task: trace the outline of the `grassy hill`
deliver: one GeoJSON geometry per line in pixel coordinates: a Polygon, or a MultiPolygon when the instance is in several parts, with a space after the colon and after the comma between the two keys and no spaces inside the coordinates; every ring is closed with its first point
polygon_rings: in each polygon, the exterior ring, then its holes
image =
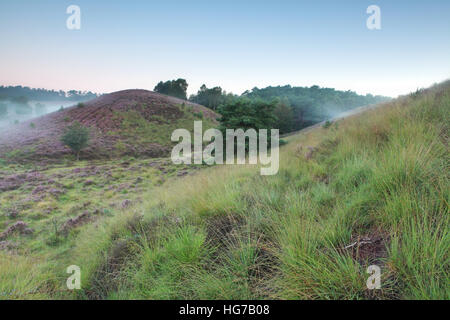
{"type": "Polygon", "coordinates": [[[215,125],[217,115],[213,111],[197,104],[145,90],[125,90],[104,95],[95,99],[48,115],[11,126],[0,132],[0,158],[7,162],[26,162],[33,161],[43,163],[70,158],[70,150],[60,142],[60,137],[67,126],[76,121],[90,128],[91,134],[91,141],[89,147],[80,154],[85,159],[110,159],[127,155],[136,157],[141,156],[158,157],[167,156],[171,149],[170,135],[174,129],[179,128],[193,129],[193,121],[203,119],[205,130],[215,125]]]}
{"type": "MultiPolygon", "coordinates": [[[[161,186],[153,185],[132,192],[142,198],[84,218],[80,215],[61,226],[56,221],[52,232],[51,215],[31,217],[26,227],[20,225],[3,239],[3,246],[17,246],[0,251],[0,292],[8,293],[7,298],[56,298],[211,299],[449,299],[449,173],[448,141],[450,106],[450,81],[322,127],[317,127],[287,138],[288,144],[280,149],[280,170],[276,176],[261,176],[256,166],[218,166],[198,171],[195,175],[170,179],[161,186]],[[65,288],[68,265],[79,265],[82,273],[82,290],[70,292],[65,288]],[[382,269],[381,290],[367,290],[367,266],[376,264],[382,269]],[[43,217],[47,222],[45,226],[35,226],[43,217]],[[31,233],[29,227],[42,231],[31,233]]],[[[75,188],[94,190],[90,198],[100,206],[108,191],[75,180],[75,188]]],[[[126,180],[148,165],[137,161],[123,165],[138,168],[131,170],[119,170],[116,164],[113,175],[126,180]]],[[[60,219],[80,213],[83,209],[76,207],[59,213],[60,219]]],[[[68,199],[62,195],[52,198],[53,203],[69,205],[68,199]]],[[[56,178],[63,168],[56,168],[54,173],[56,178]]]]}

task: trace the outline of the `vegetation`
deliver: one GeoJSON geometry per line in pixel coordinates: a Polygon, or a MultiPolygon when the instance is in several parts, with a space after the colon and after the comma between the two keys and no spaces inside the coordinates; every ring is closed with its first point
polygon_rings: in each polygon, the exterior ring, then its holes
{"type": "Polygon", "coordinates": [[[286,99],[279,99],[278,97],[277,102],[275,110],[274,108],[275,123],[274,127],[279,129],[281,134],[285,134],[290,132],[294,130],[294,113],[292,108],[289,103],[286,99]]]}
{"type": "Polygon", "coordinates": [[[209,108],[213,110],[217,110],[221,104],[225,104],[234,98],[235,96],[231,94],[227,94],[221,87],[214,87],[209,89],[203,84],[199,90],[196,95],[191,95],[189,99],[191,101],[200,104],[209,108]]]}
{"type": "MultiPolygon", "coordinates": [[[[176,143],[170,140],[171,134],[175,129],[184,128],[193,133],[194,127],[194,121],[201,119],[203,126],[203,131],[217,126],[214,120],[203,116],[201,111],[196,112],[189,108],[183,108],[179,105],[174,107],[175,110],[170,109],[174,113],[170,116],[165,116],[153,115],[148,120],[137,110],[131,110],[123,112],[116,112],[115,117],[121,121],[120,128],[110,134],[120,136],[123,143],[137,147],[145,148],[152,144],[157,144],[167,149],[176,143]],[[177,115],[175,111],[181,112],[177,115]]],[[[169,111],[169,107],[164,107],[169,111]]]]}
{"type": "Polygon", "coordinates": [[[332,122],[328,120],[323,124],[323,128],[327,129],[327,128],[331,127],[332,123],[332,122]]]}
{"type": "Polygon", "coordinates": [[[256,130],[263,129],[272,129],[275,121],[273,114],[275,107],[275,102],[270,103],[260,100],[252,100],[245,98],[234,99],[234,100],[228,104],[224,105],[219,108],[219,112],[221,115],[220,120],[220,129],[224,134],[226,129],[235,129],[240,128],[244,130],[252,128],[256,130]]]}
{"type": "Polygon", "coordinates": [[[98,95],[94,93],[90,92],[84,92],[80,91],[72,90],[66,92],[61,90],[59,91],[42,89],[38,89],[20,86],[0,86],[0,99],[21,100],[26,100],[25,103],[28,103],[29,100],[42,101],[85,101],[90,100],[97,97],[98,95]]]}
{"type": "Polygon", "coordinates": [[[188,85],[185,79],[180,78],[176,80],[171,80],[164,82],[161,81],[155,86],[154,91],[160,93],[175,97],[186,100],[187,96],[186,92],[187,92],[188,85]]]}
{"type": "Polygon", "coordinates": [[[281,151],[281,169],[277,176],[262,177],[254,167],[223,167],[211,169],[188,180],[168,185],[143,207],[145,215],[118,221],[101,235],[92,231],[85,233],[86,241],[78,247],[80,266],[90,272],[82,292],[95,292],[96,297],[151,299],[246,299],[269,298],[296,299],[361,299],[384,298],[417,299],[449,299],[447,287],[449,279],[447,254],[449,247],[448,177],[444,176],[447,154],[450,90],[448,85],[434,88],[415,100],[408,98],[398,100],[383,108],[341,121],[338,130],[318,128],[305,135],[291,137],[289,143],[281,151]],[[382,290],[369,291],[366,287],[367,265],[376,264],[382,268],[382,290]],[[100,256],[107,247],[112,262],[117,257],[126,256],[121,265],[112,269],[100,256]],[[316,154],[308,160],[300,149],[299,145],[316,147],[316,154]],[[96,249],[97,254],[84,254],[93,242],[103,244],[96,249]],[[368,239],[372,243],[363,245],[361,239],[368,239]]]}
{"type": "Polygon", "coordinates": [[[61,138],[61,142],[68,147],[75,153],[77,160],[79,160],[79,155],[81,150],[88,146],[89,138],[89,129],[81,125],[79,122],[75,121],[75,122],[66,128],[65,132],[61,138]]]}
{"type": "Polygon", "coordinates": [[[276,107],[273,111],[273,116],[275,119],[274,127],[279,129],[281,134],[285,134],[294,131],[298,130],[333,117],[338,114],[361,106],[387,101],[390,98],[379,96],[374,96],[369,94],[365,96],[358,95],[354,92],[350,91],[340,91],[329,88],[321,88],[317,86],[308,87],[295,87],[287,86],[269,87],[261,89],[255,88],[250,91],[244,92],[240,97],[232,94],[228,94],[219,87],[207,88],[204,84],[196,94],[191,96],[189,100],[203,105],[214,110],[224,110],[227,105],[233,104],[233,100],[243,98],[254,100],[262,100],[268,103],[276,102],[276,107]]]}
{"type": "MultiPolygon", "coordinates": [[[[448,144],[450,97],[450,83],[446,82],[413,96],[400,98],[377,108],[331,124],[327,129],[319,126],[306,132],[288,137],[280,152],[280,171],[275,176],[260,176],[258,166],[222,166],[207,168],[185,178],[169,180],[160,186],[150,184],[129,193],[137,198],[133,205],[110,207],[103,200],[118,201],[124,194],[104,188],[114,180],[105,180],[109,169],[113,176],[130,182],[140,174],[153,173],[157,166],[138,160],[127,159],[136,169],[124,170],[124,163],[102,163],[106,174],[97,174],[90,182],[74,180],[72,167],[50,169],[44,174],[54,177],[65,176],[60,183],[67,186],[67,194],[52,197],[46,193],[42,199],[33,201],[33,207],[24,209],[24,218],[36,231],[32,234],[9,236],[6,240],[19,246],[13,251],[0,251],[0,289],[8,298],[161,299],[449,299],[449,218],[448,144]],[[76,200],[87,198],[101,209],[93,223],[86,223],[65,233],[50,222],[53,215],[59,219],[80,215],[84,206],[76,200]],[[82,290],[66,290],[66,267],[73,264],[80,266],[82,273],[82,290]],[[376,264],[382,269],[381,290],[367,290],[367,266],[376,264]],[[41,208],[52,210],[44,215],[41,208]]],[[[14,221],[12,207],[27,189],[0,192],[2,207],[7,202],[9,217],[1,216],[2,222],[14,221]]],[[[240,99],[234,109],[247,112],[250,103],[240,99]]],[[[18,172],[19,167],[6,167],[1,174],[18,172]]],[[[167,170],[169,165],[157,164],[167,170]]]]}
{"type": "Polygon", "coordinates": [[[339,91],[332,88],[320,88],[319,86],[305,87],[293,87],[286,85],[287,86],[267,87],[262,89],[254,88],[250,91],[246,91],[243,96],[253,99],[262,99],[266,101],[271,101],[276,98],[280,99],[280,109],[277,114],[281,115],[280,110],[288,113],[292,113],[294,117],[282,117],[279,124],[283,127],[283,133],[287,133],[286,129],[292,126],[292,132],[333,117],[338,114],[361,106],[383,102],[389,100],[389,98],[380,96],[374,96],[370,94],[363,96],[351,91],[339,91]],[[293,124],[289,123],[293,118],[293,124]]]}
{"type": "MultiPolygon", "coordinates": [[[[270,129],[274,128],[275,118],[273,114],[275,107],[275,102],[266,102],[262,100],[251,100],[247,98],[237,98],[224,105],[221,105],[218,110],[221,115],[219,119],[220,123],[219,130],[221,130],[224,137],[226,137],[226,129],[242,129],[246,131],[249,129],[255,129],[259,139],[259,129],[270,129]]],[[[267,137],[269,145],[270,146],[271,135],[268,133],[267,137]]],[[[246,150],[248,150],[248,141],[246,141],[246,150]]]]}

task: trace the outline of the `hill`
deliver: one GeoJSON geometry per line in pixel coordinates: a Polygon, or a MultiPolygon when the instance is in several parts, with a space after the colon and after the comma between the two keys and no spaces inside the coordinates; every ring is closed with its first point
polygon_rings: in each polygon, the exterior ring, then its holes
{"type": "Polygon", "coordinates": [[[450,105],[450,81],[336,122],[329,127],[320,127],[289,138],[289,143],[281,149],[279,174],[269,177],[260,176],[257,168],[226,166],[208,169],[194,176],[168,184],[150,200],[138,209],[141,215],[130,212],[129,220],[117,220],[101,235],[92,229],[83,232],[84,241],[75,249],[81,269],[89,270],[82,292],[91,298],[167,299],[251,299],[268,298],[293,299],[449,299],[448,285],[449,219],[448,141],[450,105]],[[380,290],[368,290],[366,283],[370,264],[380,266],[382,276],[380,290]],[[84,254],[92,242],[105,244],[94,253],[84,254]],[[108,259],[100,259],[100,253],[108,250],[108,259]]]}
{"type": "MultiPolygon", "coordinates": [[[[449,208],[448,141],[450,106],[450,81],[323,126],[317,126],[286,138],[288,143],[280,148],[280,170],[276,176],[261,176],[258,166],[219,166],[207,168],[182,178],[175,177],[162,185],[151,183],[163,167],[166,172],[168,164],[138,160],[94,166],[83,163],[86,168],[55,168],[41,173],[56,181],[43,183],[41,177],[26,178],[36,185],[24,185],[15,190],[0,193],[1,204],[10,203],[10,215],[1,217],[3,231],[0,235],[0,291],[12,298],[151,299],[449,299],[448,283],[450,279],[448,262],[450,222],[449,208]],[[66,290],[66,269],[70,264],[79,266],[82,273],[81,290],[66,290]],[[370,264],[381,267],[381,290],[369,290],[366,285],[370,264]],[[33,193],[39,187],[50,188],[58,181],[61,192],[33,193]],[[107,190],[121,179],[127,179],[126,189],[107,190]],[[87,192],[90,200],[75,202],[80,192],[87,192]],[[93,202],[97,207],[95,211],[83,212],[91,204],[83,202],[93,202]],[[136,196],[136,201],[127,202],[118,196],[136,196]],[[108,201],[119,201],[119,206],[106,207],[108,201]],[[15,207],[19,202],[26,206],[19,212],[15,207]],[[145,187],[136,181],[144,175],[145,187]]],[[[17,173],[17,166],[9,169],[17,173]]]]}
{"type": "Polygon", "coordinates": [[[125,155],[159,157],[167,155],[171,146],[170,136],[173,130],[177,128],[192,129],[194,119],[203,119],[207,128],[208,123],[213,127],[217,115],[212,111],[197,104],[145,90],[126,90],[104,95],[84,103],[80,103],[72,107],[8,127],[0,132],[0,157],[7,161],[24,161],[34,160],[38,161],[60,159],[68,155],[70,151],[59,142],[62,133],[67,126],[76,121],[90,128],[92,137],[90,145],[82,154],[83,158],[91,159],[108,158],[125,155]]]}

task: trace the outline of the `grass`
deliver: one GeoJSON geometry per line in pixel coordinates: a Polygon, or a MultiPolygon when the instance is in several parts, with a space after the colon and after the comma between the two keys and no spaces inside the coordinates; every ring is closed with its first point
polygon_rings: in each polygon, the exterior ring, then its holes
{"type": "MultiPolygon", "coordinates": [[[[183,128],[193,133],[195,120],[202,120],[203,126],[202,130],[205,131],[216,126],[215,122],[208,118],[204,118],[202,112],[195,112],[190,108],[184,108],[181,106],[177,106],[182,113],[182,115],[172,119],[158,115],[152,115],[150,120],[145,119],[137,110],[130,110],[123,112],[116,112],[115,117],[121,119],[121,128],[112,134],[121,136],[123,140],[122,143],[129,143],[133,145],[138,145],[145,146],[151,143],[156,143],[162,146],[169,147],[178,143],[171,141],[171,133],[176,129],[183,128]]],[[[116,150],[121,151],[121,146],[116,146],[116,150]]]]}
{"type": "MultiPolygon", "coordinates": [[[[189,177],[170,180],[160,186],[153,186],[136,192],[141,201],[126,209],[119,209],[80,228],[60,243],[43,248],[42,239],[34,235],[27,240],[36,245],[11,257],[18,260],[0,259],[1,292],[16,292],[6,298],[25,297],[27,292],[33,292],[40,298],[115,299],[449,299],[449,185],[448,130],[450,110],[450,83],[446,82],[413,95],[400,98],[370,111],[335,122],[326,128],[321,127],[285,139],[287,143],[280,149],[280,170],[276,176],[260,176],[257,166],[219,166],[205,169],[189,177]],[[80,266],[82,274],[82,290],[71,292],[65,289],[65,268],[72,264],[80,266]],[[381,290],[367,290],[367,266],[375,264],[382,269],[381,290]],[[308,145],[316,149],[311,157],[305,157],[308,145]],[[359,239],[369,238],[375,244],[363,245],[359,239]]],[[[58,205],[70,207],[75,200],[70,195],[55,200],[58,205]]],[[[113,174],[126,180],[131,173],[118,170],[113,174]]],[[[75,183],[74,194],[82,188],[75,183]]],[[[99,193],[99,199],[109,195],[99,193]]],[[[96,187],[88,189],[95,193],[96,187]]]]}

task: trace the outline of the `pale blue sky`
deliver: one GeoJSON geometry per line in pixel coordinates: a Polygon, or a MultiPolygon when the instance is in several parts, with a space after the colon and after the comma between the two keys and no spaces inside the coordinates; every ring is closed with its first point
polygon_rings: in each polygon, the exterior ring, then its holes
{"type": "Polygon", "coordinates": [[[203,82],[208,86],[219,85],[226,90],[239,93],[256,86],[281,85],[306,86],[317,85],[366,93],[396,96],[450,78],[450,1],[379,0],[251,1],[173,1],[63,0],[45,1],[1,0],[0,5],[0,85],[23,85],[67,90],[71,89],[107,92],[130,88],[152,89],[158,81],[181,77],[187,79],[190,93],[195,93],[203,82]],[[374,31],[366,29],[366,8],[373,3],[381,8],[382,29],[374,31]],[[81,7],[81,30],[74,31],[66,29],[66,9],[71,3],[81,7]]]}

